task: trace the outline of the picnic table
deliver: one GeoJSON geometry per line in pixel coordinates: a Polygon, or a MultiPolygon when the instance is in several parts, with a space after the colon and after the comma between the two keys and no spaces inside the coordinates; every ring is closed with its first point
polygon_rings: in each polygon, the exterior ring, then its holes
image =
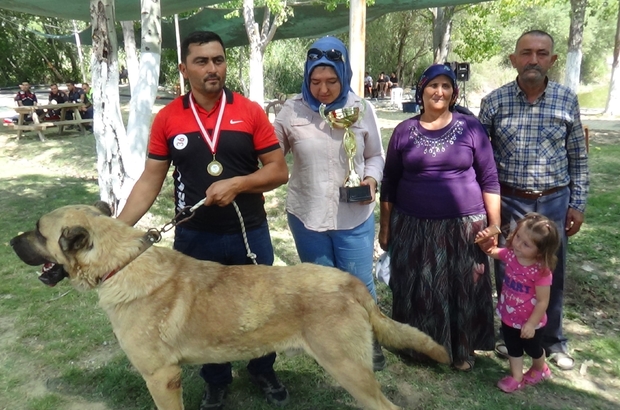
{"type": "Polygon", "coordinates": [[[62,134],[65,126],[74,125],[78,126],[83,135],[86,130],[84,124],[92,124],[93,119],[82,119],[79,108],[85,105],[81,102],[77,103],[68,102],[59,104],[49,104],[30,106],[19,106],[14,108],[19,115],[17,124],[9,124],[9,127],[17,130],[17,141],[21,136],[22,132],[27,131],[36,131],[41,141],[45,141],[43,131],[50,127],[59,126],[59,134],[62,134]],[[42,121],[36,111],[45,109],[50,110],[60,110],[59,119],[42,121]],[[69,120],[65,120],[67,112],[73,112],[73,119],[69,120]],[[27,116],[31,116],[33,124],[26,124],[27,116]]]}

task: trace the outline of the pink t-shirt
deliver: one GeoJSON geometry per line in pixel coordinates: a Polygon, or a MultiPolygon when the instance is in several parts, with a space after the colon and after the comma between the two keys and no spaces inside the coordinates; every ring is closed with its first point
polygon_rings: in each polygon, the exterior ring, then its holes
{"type": "MultiPolygon", "coordinates": [[[[550,286],[552,282],[552,273],[548,268],[544,268],[538,263],[528,266],[524,266],[519,263],[514,252],[510,249],[504,248],[499,251],[499,257],[506,265],[504,280],[496,311],[505,324],[516,329],[521,329],[531,315],[536,304],[536,286],[550,286]]],[[[547,320],[546,312],[536,329],[546,326],[547,320]]]]}

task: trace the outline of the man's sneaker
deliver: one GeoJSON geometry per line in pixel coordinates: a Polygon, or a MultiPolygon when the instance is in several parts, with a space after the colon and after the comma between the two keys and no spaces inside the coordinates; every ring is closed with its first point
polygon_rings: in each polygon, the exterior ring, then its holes
{"type": "Polygon", "coordinates": [[[283,406],[287,404],[289,400],[289,394],[286,388],[278,379],[274,371],[269,372],[256,375],[249,374],[250,380],[262,390],[268,402],[273,405],[278,406],[283,406]]]}
{"type": "Polygon", "coordinates": [[[228,390],[228,385],[224,384],[223,385],[213,384],[207,384],[205,387],[203,396],[199,410],[224,410],[224,400],[227,394],[228,390]]]}
{"type": "Polygon", "coordinates": [[[524,375],[523,380],[526,384],[530,385],[534,385],[539,383],[550,378],[551,376],[551,372],[546,362],[542,370],[535,370],[532,366],[524,375]]]}
{"type": "Polygon", "coordinates": [[[386,366],[386,360],[381,348],[380,344],[375,340],[373,343],[373,371],[379,371],[383,370],[386,366]]]}

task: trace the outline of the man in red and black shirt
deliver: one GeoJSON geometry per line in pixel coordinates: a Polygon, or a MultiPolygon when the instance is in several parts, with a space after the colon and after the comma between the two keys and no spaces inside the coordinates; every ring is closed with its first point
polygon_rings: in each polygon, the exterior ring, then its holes
{"type": "Polygon", "coordinates": [[[17,102],[17,106],[33,106],[37,104],[37,98],[35,94],[30,89],[30,84],[27,82],[22,82],[19,86],[20,90],[13,99],[17,102]]]}
{"type": "MultiPolygon", "coordinates": [[[[18,106],[35,106],[38,102],[35,93],[30,90],[30,86],[29,82],[22,82],[19,86],[20,90],[14,98],[18,106]]],[[[37,115],[41,116],[45,112],[42,110],[36,110],[37,115]]],[[[26,121],[30,121],[32,120],[30,116],[26,116],[26,121]]]]}
{"type": "MultiPolygon", "coordinates": [[[[239,219],[231,203],[235,201],[242,214],[251,251],[256,254],[258,263],[272,265],[274,257],[266,216],[263,193],[288,182],[288,169],[273,128],[262,108],[244,97],[225,88],[226,71],[227,67],[225,50],[221,38],[215,33],[203,31],[190,34],[182,43],[180,70],[191,86],[191,92],[174,100],[156,115],[152,127],[145,170],[133,188],[118,218],[132,225],[138,221],[151,206],[159,193],[170,166],[174,164],[175,214],[186,206],[193,206],[206,196],[205,206],[198,208],[193,218],[176,227],[174,248],[197,259],[213,261],[228,265],[251,264],[244,243],[239,219]]],[[[273,370],[276,353],[251,360],[248,367],[251,379],[261,388],[271,403],[281,405],[288,401],[288,392],[277,378],[273,370]]],[[[204,365],[200,373],[207,383],[200,409],[223,410],[225,393],[232,379],[230,363],[204,365]]]]}

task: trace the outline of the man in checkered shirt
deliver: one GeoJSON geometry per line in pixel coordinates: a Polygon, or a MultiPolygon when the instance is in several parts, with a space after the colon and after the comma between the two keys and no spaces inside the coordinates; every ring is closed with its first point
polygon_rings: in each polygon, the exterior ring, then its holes
{"type": "MultiPolygon", "coordinates": [[[[543,335],[543,346],[552,363],[565,371],[574,368],[574,360],[569,354],[567,340],[562,331],[563,301],[567,238],[577,233],[583,222],[589,183],[586,145],[577,97],[569,88],[549,80],[546,74],[556,60],[553,38],[546,32],[535,30],[524,33],[517,41],[514,53],[510,55],[511,63],[518,73],[517,79],[493,91],[482,100],[480,109],[479,118],[488,131],[492,142],[501,187],[502,207],[502,225],[514,229],[517,221],[528,212],[538,212],[553,220],[564,233],[558,255],[558,263],[553,275],[549,305],[547,310],[548,322],[543,335]]],[[[499,296],[504,274],[504,265],[496,261],[495,272],[497,289],[499,296]]],[[[504,343],[499,341],[495,349],[500,355],[508,356],[504,343]]]]}

